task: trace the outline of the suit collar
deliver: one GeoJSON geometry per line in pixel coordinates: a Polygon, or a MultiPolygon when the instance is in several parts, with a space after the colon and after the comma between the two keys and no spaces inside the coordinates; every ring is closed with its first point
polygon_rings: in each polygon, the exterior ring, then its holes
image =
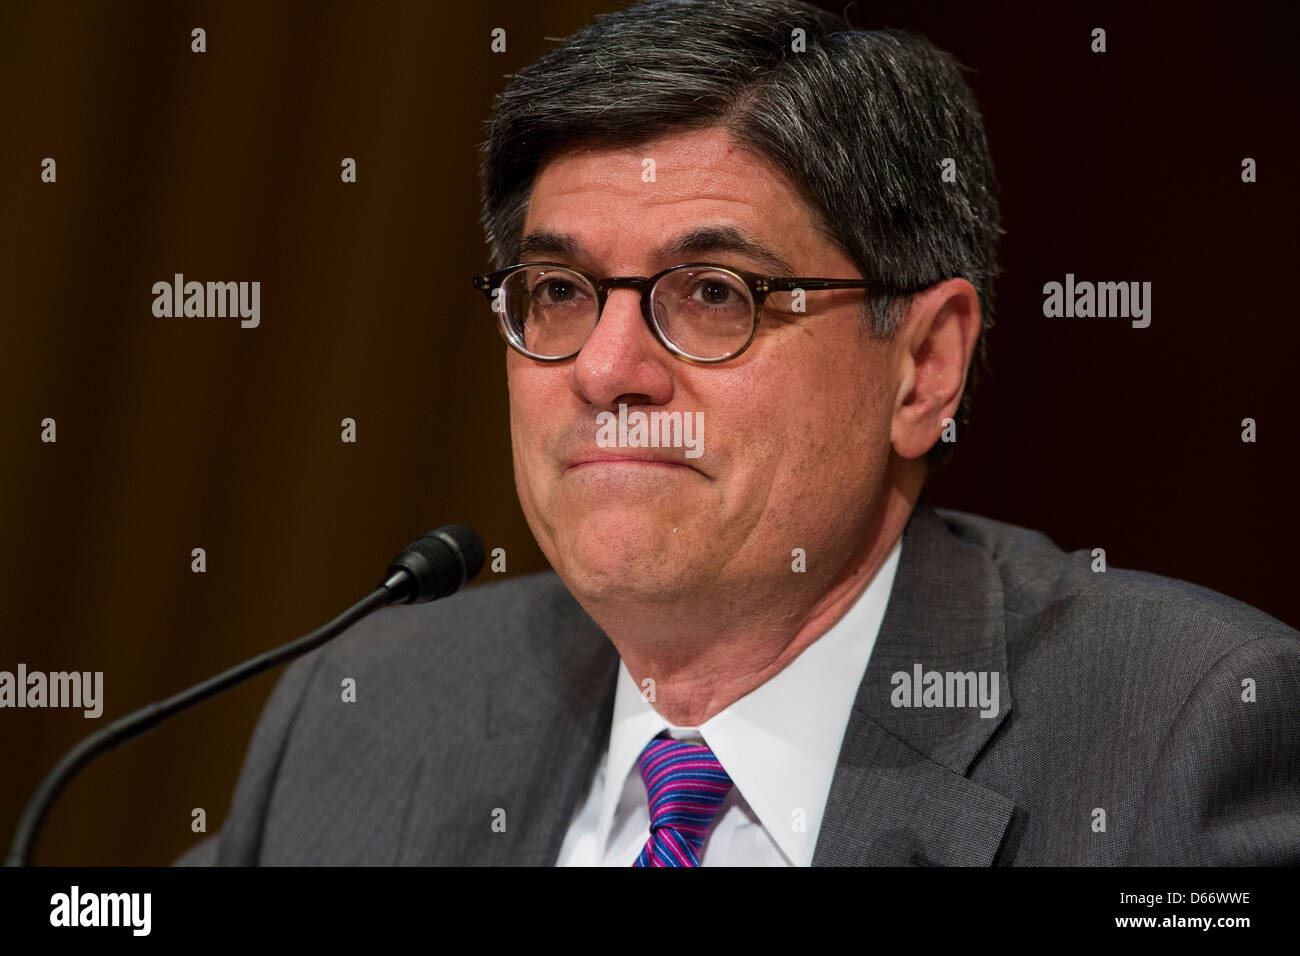
{"type": "Polygon", "coordinates": [[[904,530],[901,561],[882,626],[846,730],[813,864],[987,864],[993,861],[1014,809],[1008,799],[980,787],[965,776],[974,760],[1005,719],[1013,704],[1007,677],[1003,593],[1000,576],[989,554],[953,534],[923,493],[904,530]],[[978,707],[895,706],[896,674],[914,675],[918,663],[924,672],[996,674],[999,708],[995,717],[980,717],[978,707]]]}

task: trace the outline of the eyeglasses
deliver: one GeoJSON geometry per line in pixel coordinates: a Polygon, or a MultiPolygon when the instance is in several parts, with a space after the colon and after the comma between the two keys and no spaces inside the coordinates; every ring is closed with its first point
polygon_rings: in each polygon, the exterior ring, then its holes
{"type": "Polygon", "coordinates": [[[626,287],[640,291],[642,315],[655,338],[676,356],[694,364],[714,364],[730,360],[744,352],[754,339],[764,307],[790,313],[804,312],[802,292],[835,289],[872,289],[879,292],[912,293],[925,287],[902,289],[874,280],[767,276],[713,264],[693,263],[677,265],[649,277],[596,277],[576,267],[534,261],[473,277],[474,286],[486,294],[506,342],[522,355],[543,362],[559,362],[576,356],[595,328],[610,290],[626,287]]]}

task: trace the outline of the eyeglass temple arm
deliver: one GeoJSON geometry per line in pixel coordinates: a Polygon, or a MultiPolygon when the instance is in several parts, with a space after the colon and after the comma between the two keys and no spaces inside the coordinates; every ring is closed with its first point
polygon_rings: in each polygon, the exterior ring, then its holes
{"type": "MultiPolygon", "coordinates": [[[[760,292],[791,291],[796,289],[813,290],[845,289],[852,288],[862,289],[875,288],[882,292],[914,292],[918,289],[896,289],[881,282],[870,280],[809,277],[796,278],[768,277],[759,288],[760,292]]],[[[494,290],[492,274],[473,277],[474,287],[490,296],[494,290]]],[[[611,283],[615,285],[627,284],[641,288],[641,283],[626,279],[616,278],[596,281],[596,286],[606,293],[611,290],[611,283]]]]}
{"type": "Polygon", "coordinates": [[[839,289],[871,289],[880,294],[911,294],[921,291],[930,286],[901,287],[877,280],[844,279],[807,277],[781,278],[774,277],[767,280],[767,292],[802,290],[809,291],[839,289]]]}
{"type": "Polygon", "coordinates": [[[806,277],[802,278],[775,278],[770,280],[770,291],[791,291],[795,289],[814,290],[830,289],[883,287],[882,283],[870,280],[840,279],[806,277]]]}

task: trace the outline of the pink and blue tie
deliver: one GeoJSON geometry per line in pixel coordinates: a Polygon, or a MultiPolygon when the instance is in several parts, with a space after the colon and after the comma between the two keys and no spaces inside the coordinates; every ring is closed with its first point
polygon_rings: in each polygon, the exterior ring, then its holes
{"type": "Polygon", "coordinates": [[[719,807],[733,786],[732,780],[707,746],[657,737],[647,745],[638,759],[638,766],[647,789],[650,813],[650,836],[633,866],[640,867],[698,867],[700,853],[719,807]]]}

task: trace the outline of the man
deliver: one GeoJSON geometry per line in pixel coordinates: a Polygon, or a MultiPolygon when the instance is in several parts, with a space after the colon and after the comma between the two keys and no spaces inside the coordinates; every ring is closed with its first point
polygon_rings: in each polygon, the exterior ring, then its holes
{"type": "Polygon", "coordinates": [[[994,180],[978,111],[953,62],[919,37],[848,30],[832,15],[784,0],[648,3],[602,18],[515,78],[498,102],[483,155],[484,219],[498,270],[478,277],[505,337],[515,475],[520,505],[554,573],[481,587],[440,603],[383,611],[287,670],[258,725],[224,830],[183,859],[228,864],[568,864],[647,865],[1296,863],[1300,861],[1300,645],[1296,632],[1241,603],[1183,582],[1093,566],[1090,554],[1064,554],[1038,533],[933,507],[922,492],[928,472],[952,446],[940,436],[967,412],[973,359],[990,319],[998,219],[994,180]],[[354,677],[366,703],[339,704],[342,678],[354,677]]]}

